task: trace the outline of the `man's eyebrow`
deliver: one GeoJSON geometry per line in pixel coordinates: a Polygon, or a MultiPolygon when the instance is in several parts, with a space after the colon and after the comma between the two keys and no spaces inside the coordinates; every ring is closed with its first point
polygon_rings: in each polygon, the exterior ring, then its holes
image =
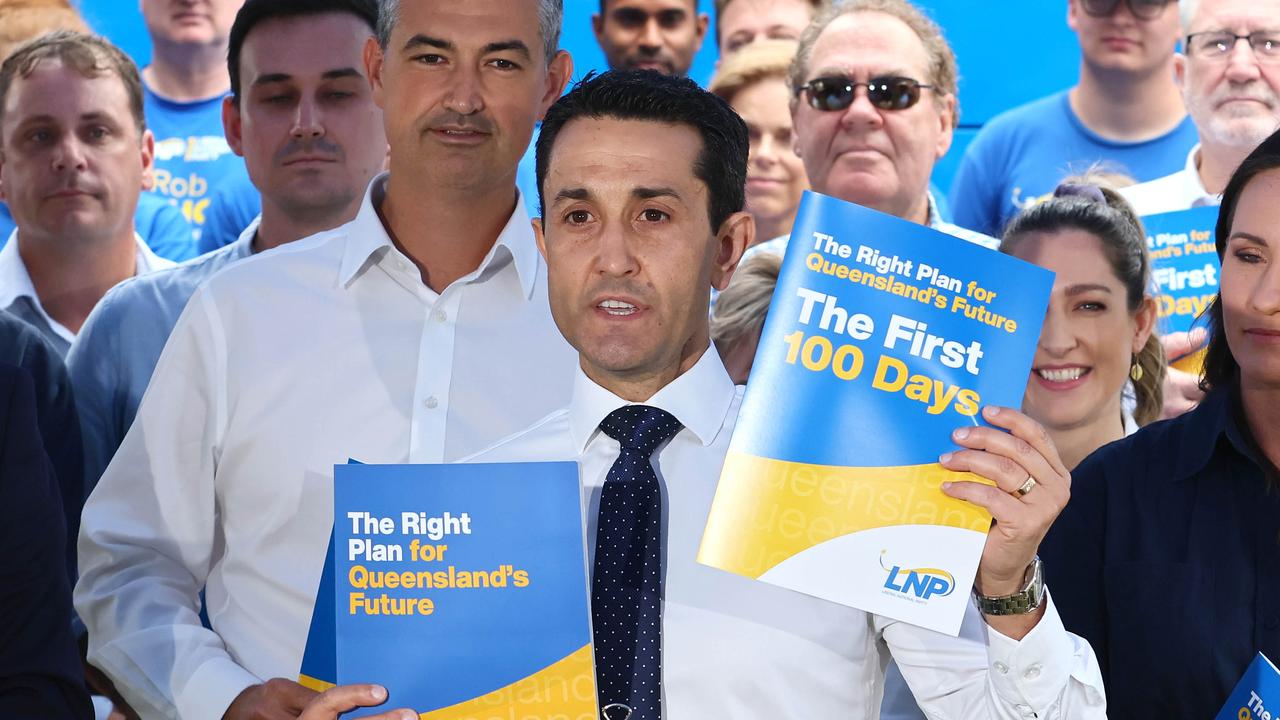
{"type": "Polygon", "coordinates": [[[322,75],[322,79],[328,80],[350,78],[363,78],[363,74],[354,67],[346,67],[327,71],[322,75]]]}
{"type": "Polygon", "coordinates": [[[632,190],[632,195],[641,199],[651,199],[661,197],[669,197],[678,200],[683,200],[682,196],[675,189],[667,187],[639,187],[632,190]]]}
{"type": "Polygon", "coordinates": [[[583,188],[566,188],[557,192],[552,202],[553,205],[563,200],[572,200],[576,201],[589,199],[591,195],[587,189],[583,188]]]}
{"type": "Polygon", "coordinates": [[[268,73],[259,76],[253,80],[253,86],[258,86],[270,84],[287,82],[293,79],[293,76],[285,73],[268,73]]]}
{"type": "Polygon", "coordinates": [[[488,54],[507,51],[513,51],[522,55],[527,59],[531,59],[531,53],[528,46],[522,41],[517,39],[511,39],[487,44],[483,49],[484,54],[488,54]]]}
{"type": "Polygon", "coordinates": [[[411,37],[405,44],[403,49],[407,51],[418,47],[423,46],[444,50],[455,50],[454,44],[450,41],[429,36],[419,33],[411,37]]]}

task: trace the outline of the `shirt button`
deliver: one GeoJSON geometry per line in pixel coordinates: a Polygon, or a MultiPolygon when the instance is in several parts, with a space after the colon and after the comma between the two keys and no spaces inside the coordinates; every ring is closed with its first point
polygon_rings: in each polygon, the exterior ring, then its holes
{"type": "Polygon", "coordinates": [[[405,261],[401,260],[396,260],[395,267],[402,272],[407,271],[408,265],[405,261]]]}
{"type": "Polygon", "coordinates": [[[434,318],[437,322],[442,323],[446,322],[448,318],[447,313],[443,310],[437,310],[434,314],[434,318]]]}
{"type": "Polygon", "coordinates": [[[1033,664],[1024,672],[1024,679],[1033,680],[1039,677],[1041,673],[1041,666],[1037,664],[1033,664]]]}
{"type": "Polygon", "coordinates": [[[1036,717],[1036,714],[1030,706],[1024,705],[1017,705],[1016,708],[1024,718],[1032,718],[1036,717]]]}
{"type": "Polygon", "coordinates": [[[994,669],[999,673],[1003,675],[1008,673],[1009,667],[1003,662],[998,661],[994,663],[994,669]]]}
{"type": "Polygon", "coordinates": [[[431,396],[424,399],[423,403],[426,408],[430,409],[434,409],[438,407],[438,401],[435,396],[431,396]]]}

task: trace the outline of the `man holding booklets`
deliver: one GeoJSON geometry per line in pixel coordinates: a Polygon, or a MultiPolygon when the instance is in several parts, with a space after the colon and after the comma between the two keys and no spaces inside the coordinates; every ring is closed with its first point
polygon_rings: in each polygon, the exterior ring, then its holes
{"type": "Polygon", "coordinates": [[[707,309],[710,288],[724,289],[755,229],[743,207],[747,151],[746,127],[722,101],[686,80],[625,71],[589,78],[550,108],[538,142],[537,169],[545,207],[535,232],[548,264],[550,301],[555,321],[580,356],[570,405],[470,459],[479,462],[577,459],[587,500],[588,539],[592,546],[592,607],[597,680],[602,716],[609,720],[704,717],[807,718],[877,718],[884,679],[883,667],[892,654],[930,716],[950,718],[1103,718],[1106,699],[1089,645],[1066,632],[1036,577],[1035,548],[1069,495],[1069,477],[1040,427],[1016,410],[987,408],[985,418],[1002,429],[975,426],[954,434],[960,448],[943,459],[949,470],[971,470],[999,486],[957,482],[946,492],[991,510],[1000,522],[984,549],[976,587],[985,596],[1044,597],[1011,614],[970,615],[957,639],[699,565],[695,558],[742,397],[709,344],[707,309]],[[1030,492],[1015,495],[1030,473],[1038,482],[1030,492]]]}
{"type": "Polygon", "coordinates": [[[133,424],[87,505],[83,522],[77,603],[89,629],[89,656],[143,717],[222,718],[296,717],[317,695],[287,678],[297,677],[332,523],[333,467],[354,458],[369,463],[438,463],[465,457],[534,422],[565,402],[572,385],[573,353],[554,327],[547,305],[546,274],[515,182],[516,166],[540,116],[562,91],[571,72],[571,59],[558,46],[562,7],[558,0],[381,0],[377,37],[364,45],[363,71],[384,117],[391,172],[374,178],[352,222],[236,263],[211,278],[192,295],[165,348],[133,424]],[[199,592],[203,587],[209,627],[201,626],[199,592]]]}

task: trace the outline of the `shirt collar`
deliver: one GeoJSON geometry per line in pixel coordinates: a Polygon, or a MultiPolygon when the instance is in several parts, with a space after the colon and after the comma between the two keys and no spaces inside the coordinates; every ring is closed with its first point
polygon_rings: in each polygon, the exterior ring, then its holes
{"type": "Polygon", "coordinates": [[[228,253],[239,259],[245,258],[250,256],[254,253],[253,246],[261,221],[261,216],[259,213],[242,232],[232,246],[228,253]]]}
{"type": "MultiPolygon", "coordinates": [[[[344,227],[347,242],[341,265],[339,278],[342,285],[347,288],[362,271],[384,254],[394,249],[394,245],[376,209],[384,199],[388,173],[382,173],[373,179],[368,188],[356,217],[344,227]]],[[[517,190],[517,203],[503,230],[475,273],[468,274],[468,278],[476,279],[482,276],[492,267],[509,258],[514,265],[526,299],[532,297],[541,261],[522,195],[517,190]]]]}
{"type": "Polygon", "coordinates": [[[1182,190],[1190,200],[1190,207],[1218,206],[1221,202],[1221,195],[1215,195],[1208,192],[1203,183],[1199,170],[1199,157],[1202,145],[1197,144],[1189,151],[1183,179],[1184,185],[1182,190]]]}
{"type": "MultiPolygon", "coordinates": [[[[660,390],[643,404],[663,409],[677,418],[685,428],[692,432],[704,447],[713,444],[722,429],[737,392],[714,347],[709,347],[692,367],[660,390]]],[[[630,403],[595,383],[579,368],[576,374],[573,396],[569,408],[569,422],[574,451],[581,454],[596,435],[600,424],[609,413],[630,403]]]]}

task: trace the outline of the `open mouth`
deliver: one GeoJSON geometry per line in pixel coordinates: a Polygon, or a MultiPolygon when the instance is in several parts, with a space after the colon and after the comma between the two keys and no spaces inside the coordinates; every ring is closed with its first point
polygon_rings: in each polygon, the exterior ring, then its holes
{"type": "Polygon", "coordinates": [[[1080,367],[1069,367],[1067,368],[1038,368],[1033,371],[1042,379],[1051,383],[1066,383],[1073,382],[1082,378],[1090,372],[1090,368],[1080,367]]]}
{"type": "Polygon", "coordinates": [[[596,306],[609,315],[621,317],[632,315],[640,310],[635,306],[625,302],[617,300],[604,300],[596,306]]]}

